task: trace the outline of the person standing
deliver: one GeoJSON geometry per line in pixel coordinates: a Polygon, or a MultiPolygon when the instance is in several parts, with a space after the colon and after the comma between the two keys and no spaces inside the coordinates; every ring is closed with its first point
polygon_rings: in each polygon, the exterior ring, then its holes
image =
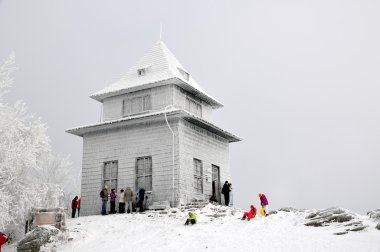
{"type": "Polygon", "coordinates": [[[145,190],[144,188],[140,188],[139,191],[139,201],[138,205],[139,209],[139,212],[143,212],[144,210],[143,205],[145,194],[145,190]]]}
{"type": "Polygon", "coordinates": [[[127,187],[125,193],[125,201],[127,204],[127,213],[133,212],[133,204],[132,206],[133,200],[133,192],[130,187],[127,187]]]}
{"type": "Polygon", "coordinates": [[[119,213],[125,213],[125,194],[124,189],[121,189],[119,195],[118,194],[119,198],[119,213]]]}
{"type": "Polygon", "coordinates": [[[1,231],[0,234],[0,252],[1,252],[1,248],[3,244],[5,244],[8,240],[8,239],[1,231]]]}
{"type": "Polygon", "coordinates": [[[102,202],[102,215],[107,215],[107,211],[105,210],[107,210],[108,194],[108,187],[106,184],[102,190],[101,189],[100,195],[102,202]]]}
{"type": "Polygon", "coordinates": [[[75,217],[77,206],[77,204],[78,196],[75,196],[71,203],[72,213],[72,218],[76,218],[75,217]]]}
{"type": "Polygon", "coordinates": [[[230,193],[230,188],[228,184],[228,181],[225,181],[225,185],[224,183],[222,190],[222,194],[224,195],[225,202],[226,207],[227,206],[229,205],[230,193]]]}
{"type": "Polygon", "coordinates": [[[77,205],[78,217],[80,216],[81,201],[81,199],[80,197],[77,201],[77,205]]]}
{"type": "Polygon", "coordinates": [[[261,193],[258,194],[258,195],[260,199],[262,208],[263,208],[265,215],[266,216],[268,216],[268,204],[269,204],[267,199],[265,195],[261,193]]]}
{"type": "Polygon", "coordinates": [[[110,213],[112,214],[116,213],[115,208],[117,194],[115,193],[115,189],[111,189],[110,198],[110,213]]]}

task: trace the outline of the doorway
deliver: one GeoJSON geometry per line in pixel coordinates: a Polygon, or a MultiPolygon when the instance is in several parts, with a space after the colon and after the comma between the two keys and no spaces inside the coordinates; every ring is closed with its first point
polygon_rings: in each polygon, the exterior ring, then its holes
{"type": "Polygon", "coordinates": [[[216,199],[216,200],[220,205],[221,201],[221,196],[220,179],[220,170],[219,166],[213,165],[212,166],[212,198],[216,199]]]}

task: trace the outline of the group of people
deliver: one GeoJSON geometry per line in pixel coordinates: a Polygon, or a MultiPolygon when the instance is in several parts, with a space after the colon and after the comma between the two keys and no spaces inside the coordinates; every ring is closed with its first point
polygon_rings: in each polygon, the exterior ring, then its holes
{"type": "MultiPolygon", "coordinates": [[[[258,194],[262,208],[263,213],[261,213],[265,216],[268,216],[268,204],[269,204],[267,199],[265,195],[261,193],[258,194]]],[[[248,212],[244,212],[242,219],[243,220],[248,219],[246,220],[250,220],[256,217],[257,209],[253,206],[255,205],[251,205],[250,207],[250,211],[248,212]]]]}
{"type": "Polygon", "coordinates": [[[77,196],[75,196],[71,203],[72,214],[72,218],[75,218],[76,212],[78,212],[78,218],[80,214],[81,202],[81,198],[80,198],[77,196]]]}
{"type": "Polygon", "coordinates": [[[110,202],[110,209],[109,214],[113,214],[117,213],[116,208],[116,199],[118,199],[119,203],[118,207],[119,213],[126,213],[124,212],[130,213],[134,211],[144,212],[144,208],[145,188],[139,188],[138,192],[135,198],[132,189],[128,186],[125,191],[122,188],[119,193],[115,193],[115,189],[111,189],[110,194],[108,191],[108,187],[106,184],[100,193],[100,197],[102,202],[102,206],[101,215],[108,215],[107,211],[107,207],[108,199],[110,202]]]}
{"type": "MultiPolygon", "coordinates": [[[[268,216],[268,205],[269,205],[267,197],[262,193],[258,194],[262,208],[262,215],[264,216],[268,216]]],[[[250,211],[246,212],[245,211],[241,220],[245,220],[247,219],[248,221],[254,218],[256,218],[255,217],[257,213],[257,209],[253,205],[250,206],[250,211]]],[[[185,225],[191,224],[195,224],[197,223],[197,219],[195,214],[191,212],[188,212],[188,217],[185,223],[185,225]]],[[[230,192],[230,185],[227,180],[225,184],[223,187],[222,192],[225,197],[227,207],[228,205],[229,195],[225,192],[230,192]],[[227,194],[227,199],[226,197],[227,194]]]]}

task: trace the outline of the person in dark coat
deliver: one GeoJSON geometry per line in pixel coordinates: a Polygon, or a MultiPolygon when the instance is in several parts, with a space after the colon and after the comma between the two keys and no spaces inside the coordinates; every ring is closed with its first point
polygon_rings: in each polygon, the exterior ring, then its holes
{"type": "Polygon", "coordinates": [[[102,189],[100,193],[100,197],[102,201],[102,212],[101,210],[102,215],[107,215],[106,209],[107,210],[108,194],[108,187],[106,184],[103,189],[102,189]]]}
{"type": "Polygon", "coordinates": [[[71,203],[72,213],[72,218],[76,218],[75,217],[77,206],[77,204],[78,196],[75,196],[71,203]]]}
{"type": "Polygon", "coordinates": [[[229,205],[230,195],[230,189],[228,181],[225,181],[225,185],[224,183],[222,190],[222,194],[224,195],[225,201],[225,205],[227,206],[229,205]]]}
{"type": "Polygon", "coordinates": [[[143,212],[144,211],[143,206],[144,198],[145,194],[145,190],[144,188],[140,188],[138,194],[139,200],[138,204],[139,210],[139,212],[143,212]]]}

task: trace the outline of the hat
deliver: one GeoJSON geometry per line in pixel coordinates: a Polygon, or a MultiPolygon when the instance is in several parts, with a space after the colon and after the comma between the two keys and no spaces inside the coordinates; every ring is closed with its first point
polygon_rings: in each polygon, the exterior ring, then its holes
{"type": "Polygon", "coordinates": [[[251,209],[254,208],[254,205],[251,205],[250,207],[251,209]]]}

